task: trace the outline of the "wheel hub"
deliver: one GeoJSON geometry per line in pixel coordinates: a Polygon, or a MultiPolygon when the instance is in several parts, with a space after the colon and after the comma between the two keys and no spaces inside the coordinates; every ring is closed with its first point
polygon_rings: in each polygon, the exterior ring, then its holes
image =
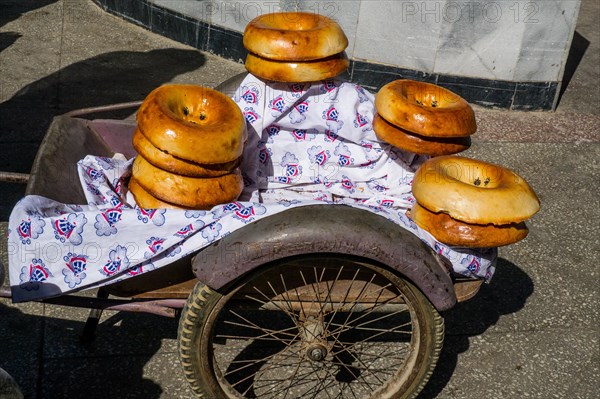
{"type": "Polygon", "coordinates": [[[306,358],[313,362],[322,362],[329,352],[326,341],[324,338],[325,328],[322,315],[310,315],[300,323],[300,329],[305,349],[306,358]]]}
{"type": "Polygon", "coordinates": [[[319,343],[315,343],[308,346],[307,351],[307,356],[310,360],[315,362],[319,362],[324,360],[328,352],[328,351],[325,345],[319,343]]]}

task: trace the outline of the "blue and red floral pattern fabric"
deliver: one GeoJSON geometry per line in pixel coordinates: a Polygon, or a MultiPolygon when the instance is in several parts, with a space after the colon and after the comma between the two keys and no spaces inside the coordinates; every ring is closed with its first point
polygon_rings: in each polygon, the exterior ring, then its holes
{"type": "Polygon", "coordinates": [[[14,302],[28,301],[108,284],[165,266],[214,242],[249,223],[295,207],[317,204],[347,205],[378,214],[409,230],[437,252],[448,259],[456,273],[469,277],[490,279],[493,273],[497,252],[495,248],[476,250],[449,247],[436,241],[429,233],[419,228],[406,214],[415,201],[410,190],[414,172],[426,158],[394,148],[378,140],[370,125],[374,114],[374,96],[356,84],[334,80],[309,84],[289,84],[265,82],[249,74],[232,97],[246,117],[249,135],[241,164],[246,188],[237,202],[219,205],[208,211],[156,210],[139,208],[126,188],[132,161],[88,156],[79,162],[80,180],[88,201],[88,205],[68,205],[38,196],[27,196],[15,206],[9,221],[9,273],[14,302]]]}

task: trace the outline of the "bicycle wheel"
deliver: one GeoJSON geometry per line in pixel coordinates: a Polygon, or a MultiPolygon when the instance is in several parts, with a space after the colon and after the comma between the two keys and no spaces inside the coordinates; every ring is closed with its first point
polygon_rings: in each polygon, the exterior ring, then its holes
{"type": "Polygon", "coordinates": [[[422,293],[409,282],[379,266],[341,257],[322,256],[304,256],[277,262],[249,276],[222,295],[198,282],[182,313],[179,328],[179,352],[186,378],[199,398],[413,398],[421,390],[431,374],[439,355],[444,335],[443,320],[422,293]]]}

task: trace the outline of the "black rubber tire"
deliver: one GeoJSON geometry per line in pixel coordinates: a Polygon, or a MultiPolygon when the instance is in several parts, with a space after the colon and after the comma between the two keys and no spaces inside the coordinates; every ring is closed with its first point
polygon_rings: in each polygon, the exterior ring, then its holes
{"type": "Polygon", "coordinates": [[[180,361],[183,369],[184,375],[195,395],[199,398],[203,398],[211,399],[215,396],[214,389],[209,389],[208,383],[205,378],[211,370],[204,370],[202,366],[205,362],[200,361],[199,356],[208,355],[199,353],[199,341],[203,335],[207,317],[214,308],[216,304],[223,296],[212,290],[201,282],[198,282],[190,294],[180,316],[180,320],[178,330],[178,345],[180,361]]]}
{"type": "Polygon", "coordinates": [[[0,261],[0,286],[1,288],[4,284],[5,274],[5,268],[3,263],[1,259],[0,261]]]}
{"type": "MultiPolygon", "coordinates": [[[[216,366],[213,357],[213,335],[219,313],[238,290],[246,284],[260,279],[266,273],[264,269],[248,276],[223,295],[212,290],[201,282],[196,285],[189,297],[181,315],[178,332],[178,339],[180,359],[186,379],[189,383],[192,390],[198,398],[242,398],[240,394],[223,381],[222,373],[216,366]]],[[[397,371],[384,388],[377,390],[377,396],[368,395],[363,398],[373,398],[411,399],[416,397],[428,381],[438,360],[444,337],[444,324],[443,319],[423,294],[411,283],[379,266],[358,262],[362,267],[370,269],[389,280],[402,295],[409,304],[411,320],[417,320],[416,326],[417,336],[412,338],[410,346],[417,345],[418,349],[408,362],[412,365],[410,369],[397,371]],[[395,380],[402,381],[395,384],[395,380]]],[[[278,270],[285,274],[285,261],[280,261],[276,264],[269,266],[266,270],[278,270]]],[[[340,256],[333,259],[342,262],[353,262],[340,256]]],[[[323,258],[318,256],[310,258],[305,257],[304,261],[312,261],[323,258]]],[[[254,394],[249,397],[261,397],[254,394]]]]}

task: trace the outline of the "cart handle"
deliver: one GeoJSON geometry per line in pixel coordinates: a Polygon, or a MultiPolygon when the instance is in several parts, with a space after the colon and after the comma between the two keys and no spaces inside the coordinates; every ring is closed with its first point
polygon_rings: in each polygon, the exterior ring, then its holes
{"type": "Polygon", "coordinates": [[[25,184],[29,181],[30,175],[30,174],[23,173],[9,172],[0,171],[0,182],[15,183],[21,184],[25,184]]]}
{"type": "Polygon", "coordinates": [[[64,116],[72,117],[81,116],[87,114],[99,113],[104,112],[119,110],[130,108],[137,108],[141,105],[143,101],[135,101],[129,102],[116,104],[106,105],[84,108],[70,111],[64,114],[64,116]]]}

